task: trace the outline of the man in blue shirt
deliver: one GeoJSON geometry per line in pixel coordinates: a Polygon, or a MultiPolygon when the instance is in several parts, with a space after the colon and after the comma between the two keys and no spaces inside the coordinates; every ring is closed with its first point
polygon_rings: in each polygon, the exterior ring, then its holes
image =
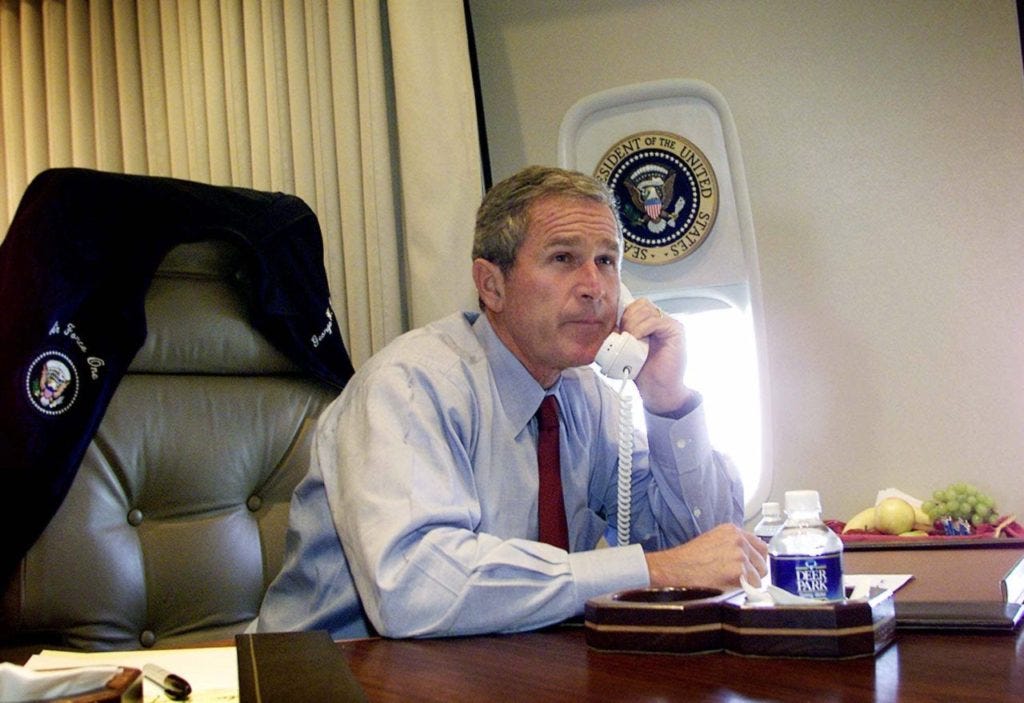
{"type": "Polygon", "coordinates": [[[461,312],[401,336],[365,364],[319,420],[310,470],[293,495],[285,566],[270,587],[253,630],[328,629],[336,639],[376,633],[392,637],[443,636],[533,629],[582,614],[586,599],[627,588],[682,586],[737,587],[741,576],[757,586],[766,570],[765,544],[742,529],[742,484],[728,460],[710,448],[699,395],[683,384],[686,357],[683,326],[643,298],[625,308],[620,328],[648,341],[651,353],[634,381],[645,411],[633,453],[629,546],[603,544],[617,520],[618,391],[590,366],[603,340],[616,328],[622,238],[606,186],[583,174],[532,166],[493,187],[478,210],[472,270],[482,312],[461,312]],[[569,550],[538,541],[537,409],[545,395],[555,395],[560,411],[560,460],[569,550]]]}

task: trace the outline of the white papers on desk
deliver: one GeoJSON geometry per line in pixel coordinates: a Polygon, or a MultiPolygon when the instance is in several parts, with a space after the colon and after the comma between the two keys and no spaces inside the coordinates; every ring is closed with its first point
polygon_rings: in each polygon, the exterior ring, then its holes
{"type": "Polygon", "coordinates": [[[867,598],[868,594],[872,589],[896,591],[914,577],[909,574],[885,574],[881,575],[865,574],[844,574],[844,587],[853,591],[849,599],[854,600],[867,598]]]}
{"type": "MultiPolygon", "coordinates": [[[[156,650],[138,650],[107,652],[68,652],[52,650],[45,650],[31,657],[26,664],[26,668],[38,671],[74,667],[102,665],[115,665],[142,669],[146,663],[155,664],[186,679],[193,690],[188,703],[235,703],[239,700],[236,652],[235,646],[220,647],[156,650]]],[[[143,698],[146,703],[163,703],[169,700],[155,683],[147,679],[143,683],[143,698]]]]}
{"type": "MultiPolygon", "coordinates": [[[[907,583],[914,576],[907,574],[887,574],[883,575],[867,574],[846,574],[843,578],[844,588],[849,594],[846,601],[867,600],[873,592],[886,591],[895,591],[907,583]]],[[[759,588],[752,587],[741,574],[740,581],[746,595],[745,606],[758,607],[796,605],[819,605],[821,601],[794,595],[772,584],[769,573],[759,588]]]]}
{"type": "Polygon", "coordinates": [[[31,701],[60,698],[70,698],[79,693],[104,689],[112,678],[123,672],[121,667],[108,665],[79,667],[49,671],[32,670],[9,662],[1,662],[0,667],[0,702],[15,701],[31,701]]]}

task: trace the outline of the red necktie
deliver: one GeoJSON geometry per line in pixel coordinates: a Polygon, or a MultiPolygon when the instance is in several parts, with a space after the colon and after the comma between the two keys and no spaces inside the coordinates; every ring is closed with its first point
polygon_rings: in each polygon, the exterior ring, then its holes
{"type": "Polygon", "coordinates": [[[538,411],[538,448],[539,494],[538,508],[539,520],[539,540],[569,550],[566,513],[565,512],[560,470],[558,403],[553,395],[546,395],[538,411]]]}

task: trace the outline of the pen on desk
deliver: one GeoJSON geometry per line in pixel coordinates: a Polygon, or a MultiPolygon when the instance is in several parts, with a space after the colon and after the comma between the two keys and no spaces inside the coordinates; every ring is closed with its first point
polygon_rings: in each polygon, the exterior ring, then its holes
{"type": "Polygon", "coordinates": [[[171,700],[184,700],[188,698],[191,692],[191,687],[187,681],[182,677],[172,673],[155,664],[145,664],[143,667],[143,675],[160,686],[171,700]]]}

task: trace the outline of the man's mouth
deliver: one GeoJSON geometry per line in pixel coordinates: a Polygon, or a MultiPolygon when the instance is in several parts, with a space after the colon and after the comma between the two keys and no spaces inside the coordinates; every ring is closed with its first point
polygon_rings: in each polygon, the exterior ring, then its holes
{"type": "Polygon", "coordinates": [[[607,321],[598,317],[584,317],[582,318],[576,318],[568,320],[569,324],[588,326],[604,327],[608,325],[607,321]]]}

